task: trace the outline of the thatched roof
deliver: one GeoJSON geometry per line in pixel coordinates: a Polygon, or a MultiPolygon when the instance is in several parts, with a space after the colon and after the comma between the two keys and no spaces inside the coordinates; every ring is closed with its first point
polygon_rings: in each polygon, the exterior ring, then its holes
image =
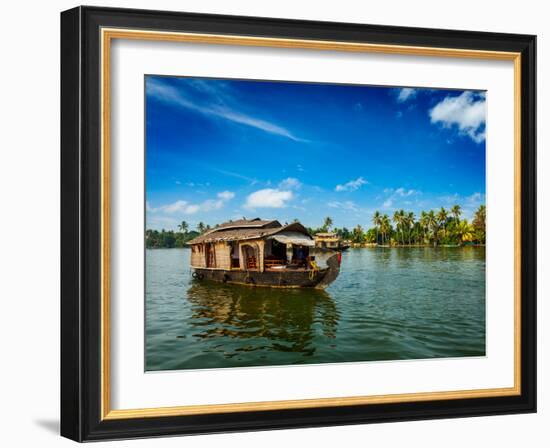
{"type": "Polygon", "coordinates": [[[251,220],[244,219],[233,221],[229,221],[221,224],[215,227],[212,231],[215,231],[223,229],[236,228],[255,228],[278,227],[282,227],[278,220],[261,220],[260,218],[250,219],[251,220]]]}
{"type": "Polygon", "coordinates": [[[254,220],[241,220],[223,224],[195,238],[187,243],[190,245],[223,241],[235,241],[266,238],[280,232],[287,231],[297,232],[305,235],[311,238],[306,228],[298,222],[296,222],[283,226],[277,220],[263,221],[258,218],[254,220]]]}

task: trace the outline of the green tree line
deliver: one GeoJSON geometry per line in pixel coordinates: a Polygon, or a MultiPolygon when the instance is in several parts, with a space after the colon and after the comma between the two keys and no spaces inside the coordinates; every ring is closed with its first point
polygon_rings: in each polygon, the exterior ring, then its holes
{"type": "Polygon", "coordinates": [[[344,228],[332,228],[333,221],[331,217],[326,217],[322,227],[307,229],[313,234],[323,232],[332,231],[344,240],[357,244],[400,245],[404,246],[411,245],[462,245],[466,243],[485,244],[486,238],[486,206],[482,204],[475,213],[472,220],[461,219],[462,209],[459,205],[455,205],[448,210],[442,207],[438,210],[422,211],[418,217],[413,212],[409,212],[402,209],[396,211],[391,215],[385,214],[375,211],[372,220],[372,226],[366,230],[359,224],[352,229],[344,228]]]}
{"type": "MultiPolygon", "coordinates": [[[[357,244],[376,244],[385,246],[430,245],[462,245],[466,243],[485,244],[486,236],[485,224],[486,218],[486,205],[481,205],[475,213],[472,220],[461,219],[462,209],[459,205],[455,205],[448,210],[442,207],[438,210],[422,211],[418,217],[412,212],[408,212],[402,209],[396,211],[391,215],[375,212],[371,221],[372,226],[366,230],[359,224],[352,229],[333,227],[333,221],[332,217],[326,217],[322,226],[317,228],[308,228],[310,234],[332,231],[344,240],[357,244]]],[[[146,230],[145,239],[147,248],[177,248],[184,247],[188,241],[211,229],[210,225],[200,222],[194,230],[190,230],[187,222],[183,221],[178,226],[178,231],[166,230],[146,230]]]]}
{"type": "Polygon", "coordinates": [[[182,221],[178,226],[178,231],[166,230],[162,229],[161,231],[155,230],[147,229],[145,233],[145,242],[147,248],[178,248],[185,247],[186,243],[191,240],[210,229],[210,227],[201,222],[197,226],[196,230],[190,230],[187,221],[182,221]]]}

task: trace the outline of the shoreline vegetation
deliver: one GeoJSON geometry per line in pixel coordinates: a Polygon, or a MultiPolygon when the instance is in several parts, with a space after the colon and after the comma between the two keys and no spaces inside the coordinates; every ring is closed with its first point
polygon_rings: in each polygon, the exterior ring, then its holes
{"type": "MultiPolygon", "coordinates": [[[[308,231],[313,235],[323,232],[333,232],[345,242],[355,248],[368,247],[458,247],[466,245],[485,245],[486,237],[485,223],[486,219],[486,207],[482,204],[475,212],[472,220],[461,219],[462,209],[459,205],[455,205],[448,210],[442,207],[438,210],[422,211],[418,217],[412,212],[408,212],[402,209],[395,211],[392,215],[382,214],[378,211],[374,213],[370,227],[366,230],[359,224],[352,229],[334,227],[332,217],[326,217],[322,226],[317,228],[308,227],[308,231]]],[[[178,231],[168,230],[157,230],[147,229],[145,233],[146,248],[179,248],[186,247],[186,243],[203,233],[213,228],[201,222],[191,231],[187,222],[183,221],[178,225],[178,231]]]]}

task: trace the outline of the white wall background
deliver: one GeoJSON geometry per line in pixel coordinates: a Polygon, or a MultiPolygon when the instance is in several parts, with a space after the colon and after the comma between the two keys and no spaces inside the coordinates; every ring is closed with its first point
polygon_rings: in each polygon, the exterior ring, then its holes
{"type": "MultiPolygon", "coordinates": [[[[77,5],[72,1],[54,0],[49,2],[27,1],[4,3],[2,9],[0,91],[0,190],[1,194],[0,295],[2,306],[0,316],[0,419],[2,426],[0,437],[4,446],[69,446],[72,442],[58,437],[59,390],[59,12],[77,5]]],[[[481,446],[546,446],[550,437],[550,393],[546,386],[548,356],[543,357],[543,350],[550,341],[550,333],[541,325],[550,318],[543,299],[548,296],[550,271],[546,263],[550,249],[550,237],[542,230],[550,224],[550,207],[545,193],[550,189],[550,158],[545,152],[546,123],[550,120],[550,98],[545,83],[550,56],[546,39],[550,34],[549,11],[545,3],[532,0],[491,2],[472,0],[451,3],[432,0],[373,2],[342,0],[336,2],[281,0],[266,2],[250,0],[199,0],[113,1],[85,2],[96,5],[321,20],[538,34],[538,72],[539,316],[539,413],[535,415],[492,417],[279,431],[118,442],[108,446],[163,447],[185,445],[191,447],[295,446],[302,443],[319,446],[346,445],[448,447],[481,446]]]]}

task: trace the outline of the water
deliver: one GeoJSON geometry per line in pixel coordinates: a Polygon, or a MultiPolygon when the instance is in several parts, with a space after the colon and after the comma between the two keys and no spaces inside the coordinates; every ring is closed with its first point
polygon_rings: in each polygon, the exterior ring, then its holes
{"type": "Polygon", "coordinates": [[[431,358],[446,357],[481,356],[485,355],[485,249],[481,247],[458,248],[377,248],[351,249],[343,254],[341,271],[337,280],[325,291],[310,289],[289,290],[202,283],[192,280],[189,265],[190,249],[155,249],[146,251],[146,370],[210,368],[431,358]]]}

